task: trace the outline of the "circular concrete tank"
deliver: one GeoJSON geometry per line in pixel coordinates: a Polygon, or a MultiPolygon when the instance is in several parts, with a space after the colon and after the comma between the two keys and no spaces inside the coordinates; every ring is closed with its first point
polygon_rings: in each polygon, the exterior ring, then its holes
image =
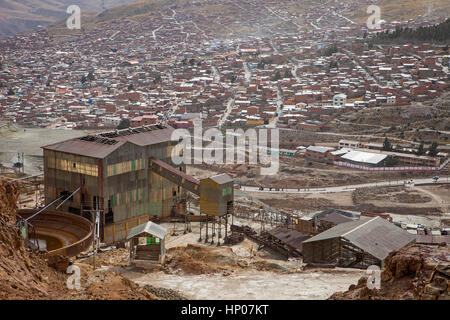
{"type": "MultiPolygon", "coordinates": [[[[75,256],[88,248],[92,244],[93,236],[93,228],[90,221],[80,216],[74,214],[58,211],[47,210],[28,221],[35,227],[39,243],[45,243],[48,255],[58,254],[68,256],[75,256]]],[[[26,219],[35,213],[38,210],[28,209],[24,209],[17,212],[20,216],[26,219]]]]}

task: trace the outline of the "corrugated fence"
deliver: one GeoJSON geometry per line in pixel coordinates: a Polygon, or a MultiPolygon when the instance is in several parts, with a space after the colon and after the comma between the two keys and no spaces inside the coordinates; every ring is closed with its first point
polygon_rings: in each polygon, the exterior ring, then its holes
{"type": "Polygon", "coordinates": [[[141,224],[149,221],[149,215],[140,215],[142,216],[132,218],[105,226],[104,231],[104,242],[107,244],[111,244],[115,242],[122,241],[126,239],[130,230],[134,227],[141,224]]]}
{"type": "Polygon", "coordinates": [[[448,164],[449,160],[448,158],[441,166],[437,167],[427,167],[423,166],[415,167],[406,166],[392,167],[370,167],[362,165],[359,165],[341,161],[334,161],[333,164],[340,167],[345,167],[360,170],[371,171],[375,172],[384,171],[440,171],[448,164]]]}

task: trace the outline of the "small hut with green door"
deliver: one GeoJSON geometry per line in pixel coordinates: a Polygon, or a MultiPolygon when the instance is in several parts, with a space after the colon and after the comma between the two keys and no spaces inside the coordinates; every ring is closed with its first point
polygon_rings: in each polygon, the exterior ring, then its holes
{"type": "Polygon", "coordinates": [[[150,262],[154,262],[163,264],[165,256],[165,236],[168,229],[150,221],[139,225],[131,229],[127,237],[127,241],[130,241],[130,263],[150,262]],[[145,241],[141,241],[139,240],[145,237],[145,241]]]}

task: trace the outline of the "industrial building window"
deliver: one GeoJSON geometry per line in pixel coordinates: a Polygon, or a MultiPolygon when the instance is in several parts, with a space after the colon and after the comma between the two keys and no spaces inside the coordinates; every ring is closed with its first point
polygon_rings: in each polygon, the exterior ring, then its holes
{"type": "Polygon", "coordinates": [[[144,159],[137,159],[114,164],[108,165],[107,170],[107,174],[108,176],[112,176],[121,174],[133,171],[141,170],[144,169],[145,164],[144,159]]]}
{"type": "Polygon", "coordinates": [[[224,196],[231,195],[232,189],[231,187],[226,187],[228,188],[224,188],[222,192],[223,197],[224,196]]]}
{"type": "Polygon", "coordinates": [[[109,200],[111,202],[111,206],[114,207],[119,205],[128,204],[134,202],[140,201],[144,199],[145,189],[146,188],[139,188],[137,189],[121,193],[110,195],[109,200]]]}
{"type": "Polygon", "coordinates": [[[46,159],[48,168],[58,169],[59,170],[73,172],[93,176],[98,176],[98,169],[97,165],[77,161],[75,162],[70,160],[50,157],[46,159]]]}

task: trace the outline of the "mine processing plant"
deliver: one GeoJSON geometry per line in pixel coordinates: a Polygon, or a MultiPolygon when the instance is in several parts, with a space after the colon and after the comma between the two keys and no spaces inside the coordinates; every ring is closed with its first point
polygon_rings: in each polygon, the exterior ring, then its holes
{"type": "MultiPolygon", "coordinates": [[[[81,216],[93,222],[94,213],[100,212],[100,236],[103,243],[113,243],[126,239],[129,229],[150,220],[157,221],[179,215],[191,216],[186,212],[185,198],[181,196],[188,191],[200,197],[200,215],[206,223],[206,231],[208,227],[208,220],[218,224],[224,223],[227,231],[228,217],[233,212],[234,186],[233,179],[225,173],[200,180],[186,174],[185,164],[174,165],[171,159],[172,149],[180,142],[170,140],[174,129],[170,126],[154,125],[107,132],[75,138],[42,147],[44,152],[44,185],[45,201],[47,205],[60,198],[66,199],[56,204],[59,210],[81,216]]],[[[205,241],[209,241],[207,230],[205,241]]]]}

